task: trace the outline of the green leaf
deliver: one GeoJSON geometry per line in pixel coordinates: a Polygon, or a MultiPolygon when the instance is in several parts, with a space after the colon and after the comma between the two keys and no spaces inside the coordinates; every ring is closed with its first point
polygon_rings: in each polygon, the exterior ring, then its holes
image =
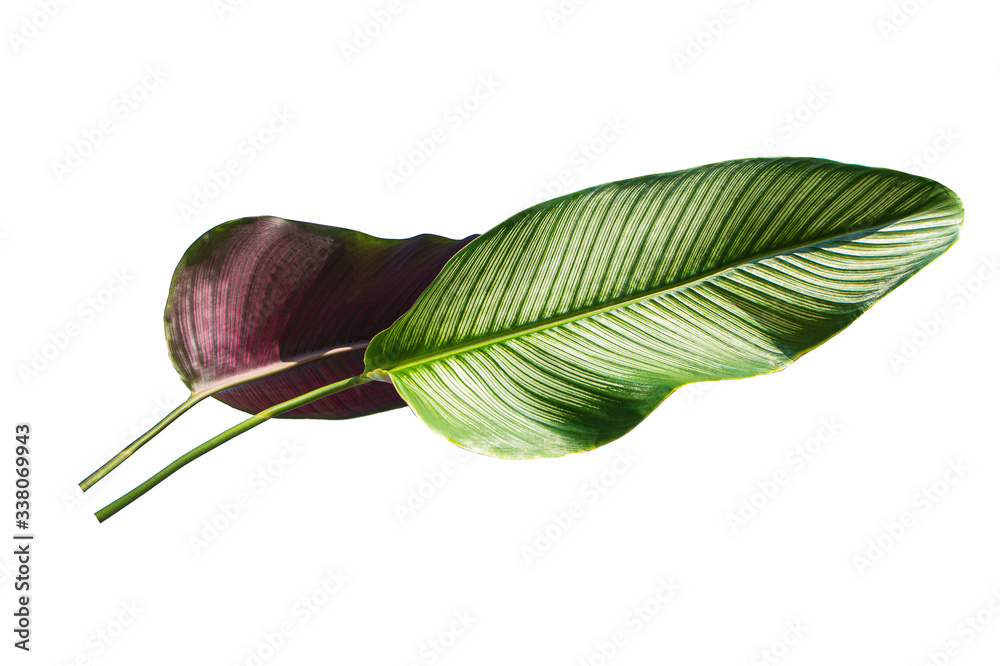
{"type": "Polygon", "coordinates": [[[778,370],[845,328],[871,305],[946,250],[957,238],[964,213],[958,196],[935,181],[895,171],[809,158],[765,158],[733,161],[600,185],[534,206],[498,225],[457,253],[409,311],[372,340],[365,357],[366,376],[391,382],[418,416],[442,436],[467,449],[502,458],[551,457],[594,448],[626,434],[678,387],[691,382],[747,377],[778,370]]]}

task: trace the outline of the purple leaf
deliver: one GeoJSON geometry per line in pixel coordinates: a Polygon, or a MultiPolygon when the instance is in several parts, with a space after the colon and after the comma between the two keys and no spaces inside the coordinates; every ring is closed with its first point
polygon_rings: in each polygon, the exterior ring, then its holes
{"type": "MultiPolygon", "coordinates": [[[[399,240],[381,239],[351,230],[271,217],[255,217],[229,221],[205,233],[185,252],[172,278],[164,319],[170,357],[192,394],[187,400],[79,484],[86,491],[198,402],[210,396],[251,415],[308,392],[357,375],[364,370],[364,354],[370,340],[406,312],[450,258],[476,236],[455,240],[427,234],[399,240]]],[[[281,414],[283,418],[345,419],[389,410],[406,405],[390,383],[372,382],[281,414]]]]}
{"type": "MultiPolygon", "coordinates": [[[[368,341],[403,315],[453,255],[475,237],[457,240],[426,234],[407,239],[385,240],[347,229],[269,217],[253,217],[227,222],[202,235],[184,254],[173,276],[164,318],[170,356],[179,374],[194,395],[207,394],[244,412],[255,413],[309,391],[361,373],[368,341]]],[[[390,383],[373,382],[285,413],[282,417],[340,419],[376,413],[406,405],[390,383]]]]}

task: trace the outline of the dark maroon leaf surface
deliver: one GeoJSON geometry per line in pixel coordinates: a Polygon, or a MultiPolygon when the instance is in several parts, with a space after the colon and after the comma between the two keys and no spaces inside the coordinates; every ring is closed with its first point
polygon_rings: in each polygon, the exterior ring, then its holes
{"type": "MultiPolygon", "coordinates": [[[[447,260],[475,237],[455,240],[427,234],[399,240],[381,239],[351,230],[272,217],[253,217],[227,222],[202,235],[184,254],[173,276],[164,318],[170,358],[181,377],[194,394],[206,393],[244,412],[253,413],[315,389],[361,373],[367,343],[404,313],[437,275],[447,260]]],[[[406,405],[389,383],[371,382],[282,414],[284,418],[352,418],[406,405]]]]}

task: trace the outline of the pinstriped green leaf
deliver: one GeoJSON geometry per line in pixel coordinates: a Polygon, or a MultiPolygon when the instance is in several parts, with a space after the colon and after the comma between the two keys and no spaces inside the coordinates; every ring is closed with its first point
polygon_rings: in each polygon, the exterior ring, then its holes
{"type": "Polygon", "coordinates": [[[946,250],[957,238],[963,219],[962,203],[954,193],[934,181],[902,173],[808,158],[767,158],[740,160],[606,184],[525,209],[459,250],[404,315],[370,341],[363,372],[273,405],[192,450],[95,515],[106,520],[186,464],[269,419],[375,380],[391,381],[404,400],[434,430],[463,447],[497,457],[516,458],[550,457],[590,449],[615,439],[635,426],[675,389],[689,382],[745,377],[778,370],[848,326],[870,306],[946,250]]]}
{"type": "Polygon", "coordinates": [[[778,370],[848,326],[871,305],[947,249],[957,239],[964,211],[956,194],[932,180],[898,172],[808,158],[765,158],[740,160],[600,185],[534,206],[498,225],[456,254],[408,312],[372,340],[365,357],[367,376],[391,381],[408,404],[435,432],[468,449],[503,458],[549,457],[590,449],[618,438],[635,426],[675,389],[689,382],[746,377],[778,370]]]}

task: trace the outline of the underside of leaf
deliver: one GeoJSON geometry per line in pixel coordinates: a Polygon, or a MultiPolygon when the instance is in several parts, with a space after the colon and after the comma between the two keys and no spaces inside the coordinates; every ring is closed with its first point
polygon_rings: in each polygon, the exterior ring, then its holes
{"type": "MultiPolygon", "coordinates": [[[[352,230],[269,217],[234,219],[209,231],[188,248],[174,274],[164,316],[170,357],[180,376],[195,395],[209,395],[249,414],[361,372],[365,350],[371,338],[405,312],[451,256],[468,242],[427,235],[399,240],[380,239],[352,230]]],[[[352,418],[405,405],[391,385],[371,384],[341,395],[336,395],[282,415],[286,418],[352,418]]]]}
{"type": "Polygon", "coordinates": [[[875,302],[941,254],[958,238],[964,211],[956,194],[935,181],[899,172],[808,158],[760,158],[733,161],[600,185],[528,208],[474,240],[453,256],[409,310],[368,344],[362,372],[274,404],[200,445],[95,514],[103,522],[188,463],[271,418],[374,385],[391,383],[422,420],[449,440],[471,450],[501,458],[553,457],[594,448],[617,438],[636,426],[671,392],[690,382],[746,377],[779,370],[848,326],[875,302]]]}
{"type": "MultiPolygon", "coordinates": [[[[363,372],[363,356],[371,338],[407,310],[449,259],[472,239],[454,240],[427,234],[400,240],[381,239],[351,230],[271,217],[256,217],[229,221],[205,233],[186,251],[174,273],[163,319],[171,360],[193,395],[80,484],[85,491],[193,406],[208,396],[251,414],[363,372]]],[[[406,404],[390,384],[372,383],[341,395],[334,395],[277,415],[283,418],[341,419],[362,416],[400,407],[406,404]]]]}

